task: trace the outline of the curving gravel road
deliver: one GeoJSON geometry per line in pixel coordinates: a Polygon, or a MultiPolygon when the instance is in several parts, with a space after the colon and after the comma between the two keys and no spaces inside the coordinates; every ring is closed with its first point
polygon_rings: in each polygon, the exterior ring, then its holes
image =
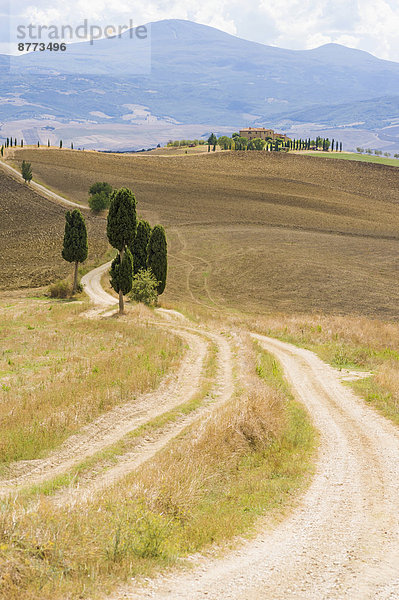
{"type": "Polygon", "coordinates": [[[263,347],[273,353],[280,362],[296,396],[308,409],[320,434],[320,448],[316,474],[308,491],[290,517],[272,530],[260,532],[257,537],[221,560],[197,559],[192,570],[158,578],[144,587],[127,587],[112,596],[112,600],[132,599],[175,600],[288,600],[292,598],[306,600],[397,600],[399,596],[399,429],[368,407],[340,382],[339,373],[308,351],[277,340],[253,334],[263,347]]]}

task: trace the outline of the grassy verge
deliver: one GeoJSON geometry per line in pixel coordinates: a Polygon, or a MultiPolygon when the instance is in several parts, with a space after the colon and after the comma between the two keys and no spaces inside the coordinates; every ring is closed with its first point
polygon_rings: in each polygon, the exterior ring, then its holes
{"type": "Polygon", "coordinates": [[[353,161],[380,164],[397,167],[399,167],[399,160],[397,159],[385,157],[381,157],[370,155],[365,155],[352,153],[326,152],[319,152],[313,151],[311,152],[300,152],[300,154],[304,154],[306,155],[327,158],[353,161]]]}
{"type": "Polygon", "coordinates": [[[23,595],[26,600],[43,599],[95,597],[110,590],[116,582],[151,573],[172,564],[179,558],[233,538],[237,535],[254,531],[258,518],[266,514],[280,515],[292,503],[293,493],[304,486],[309,471],[314,444],[314,434],[305,412],[288,397],[279,366],[259,348],[253,358],[259,376],[252,375],[246,392],[235,397],[198,426],[189,428],[175,441],[138,471],[130,475],[88,506],[59,510],[42,499],[36,510],[11,519],[15,506],[4,503],[0,515],[0,558],[3,562],[2,575],[2,599],[15,600],[23,595]]]}
{"type": "Polygon", "coordinates": [[[191,399],[147,422],[130,432],[116,443],[96,453],[75,466],[67,472],[43,483],[26,488],[20,492],[20,497],[27,501],[39,495],[49,496],[53,495],[61,489],[66,487],[79,485],[86,475],[94,470],[98,473],[104,472],[118,462],[123,455],[132,450],[145,439],[147,440],[161,433],[164,428],[191,414],[200,408],[206,400],[210,401],[214,379],[216,375],[217,365],[217,347],[213,343],[208,352],[202,375],[202,383],[201,388],[191,399]]]}
{"type": "Polygon", "coordinates": [[[0,355],[0,421],[3,427],[0,442],[0,465],[4,467],[14,461],[40,458],[101,414],[157,386],[167,371],[177,366],[182,353],[182,343],[180,339],[160,329],[146,326],[148,319],[140,312],[132,313],[128,319],[112,319],[92,320],[81,318],[80,313],[86,307],[85,303],[31,300],[0,304],[0,328],[2,340],[0,355]]]}
{"type": "Polygon", "coordinates": [[[300,316],[260,318],[251,323],[253,330],[310,349],[335,368],[342,369],[371,371],[373,375],[362,380],[351,383],[352,388],[371,405],[395,423],[399,425],[399,324],[369,319],[365,317],[333,317],[312,315],[308,316],[300,316]]]}

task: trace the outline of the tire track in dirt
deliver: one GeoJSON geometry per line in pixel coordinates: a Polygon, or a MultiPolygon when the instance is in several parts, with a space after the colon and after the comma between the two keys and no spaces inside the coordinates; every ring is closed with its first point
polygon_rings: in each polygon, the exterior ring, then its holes
{"type": "Polygon", "coordinates": [[[274,354],[281,364],[297,399],[307,407],[320,433],[320,447],[316,474],[310,487],[293,513],[275,528],[260,532],[256,538],[220,560],[198,558],[193,564],[193,570],[158,577],[146,587],[129,587],[112,596],[112,600],[151,598],[155,600],[196,600],[207,598],[214,600],[283,600],[294,598],[305,600],[391,600],[398,598],[399,578],[399,430],[368,406],[341,383],[339,374],[311,352],[271,338],[253,334],[263,347],[274,354]]]}
{"type": "Polygon", "coordinates": [[[80,433],[71,437],[63,444],[59,450],[52,453],[45,459],[26,461],[20,464],[20,471],[18,474],[18,463],[12,465],[16,476],[0,482],[0,497],[8,494],[22,485],[36,484],[65,472],[79,462],[121,439],[126,434],[144,423],[177,406],[190,398],[199,388],[203,363],[207,353],[208,345],[204,338],[196,333],[190,333],[170,326],[169,330],[184,339],[189,348],[177,373],[169,375],[162,381],[158,389],[152,392],[145,394],[106,413],[82,429],[80,433]]]}
{"type": "Polygon", "coordinates": [[[59,506],[81,502],[91,501],[94,495],[106,487],[113,485],[117,481],[143,464],[150,459],[183,431],[187,427],[198,421],[208,417],[217,406],[222,404],[230,398],[234,391],[234,386],[232,372],[232,358],[231,346],[224,336],[203,331],[204,336],[217,345],[218,351],[218,370],[215,383],[209,395],[210,400],[206,401],[203,405],[189,415],[181,418],[164,428],[157,434],[151,438],[145,439],[134,448],[134,450],[119,457],[117,464],[104,472],[91,474],[76,487],[71,487],[63,490],[54,496],[55,503],[59,506]]]}
{"type": "MultiPolygon", "coordinates": [[[[51,453],[47,458],[16,463],[11,466],[12,476],[0,482],[0,497],[15,491],[23,485],[37,484],[62,473],[103,448],[116,442],[133,429],[186,401],[196,393],[200,386],[203,365],[208,349],[208,343],[204,336],[195,329],[177,328],[170,324],[158,324],[158,326],[167,327],[169,331],[181,337],[189,347],[178,372],[167,376],[157,390],[143,395],[106,413],[82,429],[80,433],[71,437],[56,451],[51,453]]],[[[109,266],[108,263],[83,276],[82,283],[89,296],[97,305],[96,312],[100,313],[119,301],[101,288],[101,276],[109,266]]]]}

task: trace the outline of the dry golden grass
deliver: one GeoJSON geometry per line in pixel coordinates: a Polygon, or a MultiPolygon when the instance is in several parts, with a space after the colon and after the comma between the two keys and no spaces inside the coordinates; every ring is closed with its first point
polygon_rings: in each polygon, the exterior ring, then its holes
{"type": "Polygon", "coordinates": [[[101,414],[156,386],[169,368],[175,368],[182,354],[182,340],[160,329],[147,326],[148,316],[142,307],[131,311],[128,318],[92,320],[80,316],[86,304],[30,299],[9,304],[0,300],[0,327],[1,333],[0,358],[0,420],[2,432],[0,440],[0,465],[19,460],[28,460],[42,457],[72,434],[101,414]]]}
{"type": "Polygon", "coordinates": [[[14,154],[18,163],[24,158],[32,162],[35,177],[70,198],[86,203],[88,186],[96,180],[107,180],[115,187],[127,185],[137,194],[139,212],[153,223],[162,222],[168,229],[170,270],[165,302],[183,301],[200,302],[213,306],[231,307],[254,312],[325,312],[331,314],[363,314],[388,318],[398,318],[399,290],[396,268],[399,246],[399,181],[395,167],[274,153],[213,153],[195,156],[130,156],[50,150],[19,150],[14,154]]]}
{"type": "Polygon", "coordinates": [[[258,372],[270,385],[262,385],[250,376],[248,390],[239,400],[235,398],[199,426],[189,428],[182,436],[140,469],[87,505],[57,510],[43,498],[35,511],[21,512],[10,518],[18,505],[5,502],[0,517],[0,599],[15,600],[23,595],[26,600],[69,598],[100,597],[116,583],[173,563],[178,557],[206,547],[214,541],[223,541],[253,528],[258,516],[276,508],[276,516],[289,506],[294,491],[303,486],[314,446],[313,430],[303,410],[288,400],[281,374],[274,360],[264,352],[258,351],[252,362],[257,360],[258,372]]]}

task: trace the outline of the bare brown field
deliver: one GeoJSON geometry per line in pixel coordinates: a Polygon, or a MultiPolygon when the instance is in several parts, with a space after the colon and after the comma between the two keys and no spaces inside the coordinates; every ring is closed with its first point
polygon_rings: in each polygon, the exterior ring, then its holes
{"type": "MultiPolygon", "coordinates": [[[[41,196],[27,186],[16,181],[0,169],[0,290],[22,287],[39,287],[50,283],[59,278],[70,274],[72,267],[62,259],[61,252],[65,221],[64,215],[67,209],[41,196]]],[[[106,252],[105,227],[104,219],[86,216],[90,240],[88,261],[95,262],[106,252]]]]}
{"type": "Polygon", "coordinates": [[[88,186],[96,180],[106,180],[115,186],[128,185],[135,192],[141,214],[151,221],[164,223],[168,229],[170,260],[169,281],[165,298],[167,302],[186,301],[206,304],[212,307],[230,307],[253,312],[321,312],[339,314],[361,314],[396,319],[399,315],[399,288],[397,275],[399,263],[399,179],[397,169],[387,166],[272,153],[212,153],[194,156],[130,156],[40,149],[15,151],[14,161],[31,160],[35,179],[79,202],[86,202],[88,186]]]}

